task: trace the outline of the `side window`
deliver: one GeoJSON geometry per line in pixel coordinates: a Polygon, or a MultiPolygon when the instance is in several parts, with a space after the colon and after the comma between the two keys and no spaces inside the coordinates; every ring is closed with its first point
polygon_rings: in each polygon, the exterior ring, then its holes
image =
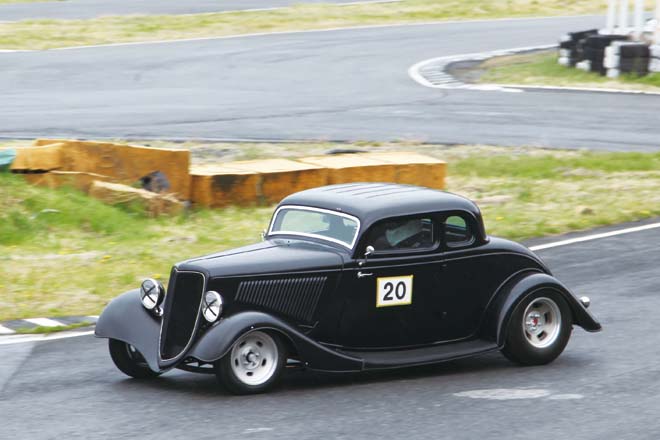
{"type": "Polygon", "coordinates": [[[368,234],[367,245],[373,246],[376,251],[403,250],[407,249],[412,250],[431,248],[434,246],[434,224],[433,219],[429,217],[413,218],[406,218],[386,220],[375,225],[368,234]]]}
{"type": "Polygon", "coordinates": [[[445,221],[445,242],[448,247],[458,247],[470,244],[474,240],[474,235],[469,226],[469,223],[461,216],[455,216],[457,215],[448,217],[445,221]]]}

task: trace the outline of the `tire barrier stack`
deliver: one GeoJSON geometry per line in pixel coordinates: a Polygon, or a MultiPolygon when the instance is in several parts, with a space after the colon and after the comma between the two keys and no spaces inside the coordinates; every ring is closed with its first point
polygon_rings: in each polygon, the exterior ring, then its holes
{"type": "Polygon", "coordinates": [[[613,78],[619,77],[622,73],[640,76],[646,76],[649,72],[651,53],[650,46],[644,43],[631,42],[625,41],[615,41],[605,49],[605,60],[604,64],[608,77],[613,78]]]}
{"type": "Polygon", "coordinates": [[[16,149],[10,169],[14,173],[23,174],[27,181],[33,184],[54,188],[65,186],[76,188],[109,204],[141,203],[147,212],[153,215],[180,213],[190,201],[199,206],[217,208],[232,205],[274,204],[293,192],[330,184],[356,182],[388,182],[418,185],[438,189],[445,188],[446,163],[435,158],[411,152],[382,152],[347,154],[332,154],[292,159],[273,159],[219,163],[210,165],[191,166],[190,150],[165,149],[100,142],[48,139],[42,139],[29,146],[16,149]]]}
{"type": "Polygon", "coordinates": [[[650,45],[650,50],[649,71],[655,73],[660,73],[660,45],[650,45]]]}
{"type": "Polygon", "coordinates": [[[589,35],[579,41],[577,45],[581,59],[575,64],[576,68],[587,71],[598,73],[603,76],[607,73],[607,69],[604,64],[605,58],[605,50],[613,41],[624,41],[629,38],[624,35],[589,35]]]}
{"type": "Polygon", "coordinates": [[[583,59],[581,49],[578,48],[578,43],[582,40],[589,36],[599,34],[597,29],[590,30],[578,32],[574,32],[566,34],[560,38],[559,47],[559,64],[568,67],[575,67],[576,64],[583,59]]]}

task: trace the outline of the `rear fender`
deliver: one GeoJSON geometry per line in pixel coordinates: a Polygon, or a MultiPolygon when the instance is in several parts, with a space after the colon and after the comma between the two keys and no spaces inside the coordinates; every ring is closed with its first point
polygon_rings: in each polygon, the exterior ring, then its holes
{"type": "Polygon", "coordinates": [[[496,341],[499,346],[503,346],[506,336],[507,325],[515,307],[527,296],[541,290],[550,290],[559,293],[564,299],[571,310],[573,323],[590,332],[596,332],[601,330],[601,325],[570,291],[559,281],[551,275],[537,272],[523,272],[511,278],[500,288],[488,307],[485,320],[481,332],[483,338],[496,341]]]}
{"type": "Polygon", "coordinates": [[[95,330],[95,336],[103,338],[115,339],[133,345],[144,357],[151,369],[157,372],[161,371],[158,365],[158,357],[160,326],[160,320],[146,310],[142,305],[140,299],[139,288],[125,293],[113,299],[103,311],[98,319],[95,330]]]}
{"type": "Polygon", "coordinates": [[[280,319],[265,313],[254,311],[245,311],[222,319],[199,338],[187,355],[204,362],[213,363],[226,355],[239,337],[251,331],[260,330],[274,332],[285,338],[295,349],[304,365],[311,369],[317,370],[338,372],[359,371],[363,368],[362,360],[350,357],[339,353],[324,346],[318,342],[309,338],[298,330],[280,319]]]}

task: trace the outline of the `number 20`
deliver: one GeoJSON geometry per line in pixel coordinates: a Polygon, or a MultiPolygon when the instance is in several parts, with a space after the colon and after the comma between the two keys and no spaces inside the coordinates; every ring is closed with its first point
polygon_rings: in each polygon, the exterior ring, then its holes
{"type": "Polygon", "coordinates": [[[383,285],[386,291],[382,301],[390,301],[394,300],[393,293],[399,301],[400,300],[404,299],[406,294],[406,285],[404,281],[400,281],[396,283],[396,287],[393,282],[388,282],[383,285]]]}

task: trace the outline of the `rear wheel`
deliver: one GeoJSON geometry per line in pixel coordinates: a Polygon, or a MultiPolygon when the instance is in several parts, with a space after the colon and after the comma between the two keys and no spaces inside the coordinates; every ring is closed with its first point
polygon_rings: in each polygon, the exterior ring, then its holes
{"type": "Polygon", "coordinates": [[[133,346],[122,341],[111,339],[109,341],[109,349],[112,360],[118,369],[127,375],[139,379],[144,379],[157,377],[161,374],[150,369],[142,354],[133,346]]]}
{"type": "Polygon", "coordinates": [[[254,394],[266,391],[276,383],[283,370],[286,360],[286,351],[279,336],[261,331],[253,331],[243,335],[235,342],[230,351],[216,365],[216,374],[219,381],[227,390],[234,394],[254,394]]]}
{"type": "Polygon", "coordinates": [[[502,353],[512,361],[525,365],[542,365],[551,362],[561,354],[566,346],[570,337],[572,329],[572,318],[570,309],[565,300],[555,291],[544,291],[532,294],[520,302],[516,307],[508,323],[506,340],[502,353]]]}

